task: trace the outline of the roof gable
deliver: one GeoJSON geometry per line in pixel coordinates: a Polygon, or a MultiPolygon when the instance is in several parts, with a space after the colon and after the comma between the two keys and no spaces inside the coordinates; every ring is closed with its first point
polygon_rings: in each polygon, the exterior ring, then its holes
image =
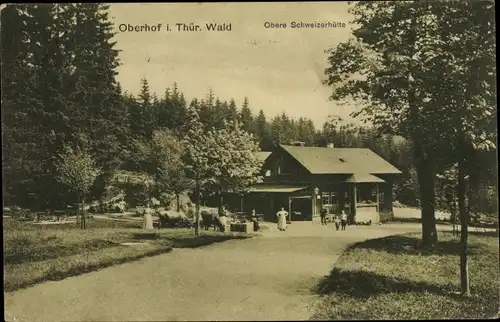
{"type": "Polygon", "coordinates": [[[400,174],[403,173],[384,159],[369,149],[363,148],[340,148],[308,147],[280,145],[280,147],[293,157],[301,164],[312,174],[353,174],[357,173],[374,174],[400,174]]]}
{"type": "Polygon", "coordinates": [[[256,153],[257,158],[262,162],[266,161],[267,159],[271,154],[271,152],[261,151],[256,153]]]}

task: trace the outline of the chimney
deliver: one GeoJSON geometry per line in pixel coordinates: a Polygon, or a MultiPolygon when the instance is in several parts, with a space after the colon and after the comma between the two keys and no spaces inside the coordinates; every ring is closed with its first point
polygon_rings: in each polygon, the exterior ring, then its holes
{"type": "Polygon", "coordinates": [[[334,148],[334,143],[328,143],[327,146],[329,148],[334,148]]]}

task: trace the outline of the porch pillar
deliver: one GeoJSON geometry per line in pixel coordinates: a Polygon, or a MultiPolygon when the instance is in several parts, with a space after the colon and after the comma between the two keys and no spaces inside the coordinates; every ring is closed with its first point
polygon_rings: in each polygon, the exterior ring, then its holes
{"type": "Polygon", "coordinates": [[[353,191],[352,212],[352,220],[354,224],[356,221],[356,216],[357,198],[357,187],[355,182],[353,185],[353,191]]]}
{"type": "Polygon", "coordinates": [[[318,214],[318,208],[322,202],[318,201],[318,196],[320,196],[320,191],[318,187],[315,187],[312,192],[312,203],[311,201],[312,207],[312,218],[311,222],[314,224],[317,218],[318,214]]]}
{"type": "Polygon", "coordinates": [[[377,213],[380,214],[379,198],[379,185],[378,183],[374,184],[376,185],[376,199],[377,213]]]}
{"type": "Polygon", "coordinates": [[[384,186],[384,196],[383,207],[383,211],[390,212],[394,211],[393,210],[393,198],[392,194],[393,186],[392,180],[387,180],[385,185],[384,186]]]}
{"type": "Polygon", "coordinates": [[[292,199],[289,195],[288,200],[288,206],[289,220],[291,223],[292,210],[291,206],[292,202],[292,199]]]}
{"type": "Polygon", "coordinates": [[[314,223],[315,212],[316,204],[316,198],[314,190],[313,190],[312,194],[311,211],[311,222],[314,223]]]}

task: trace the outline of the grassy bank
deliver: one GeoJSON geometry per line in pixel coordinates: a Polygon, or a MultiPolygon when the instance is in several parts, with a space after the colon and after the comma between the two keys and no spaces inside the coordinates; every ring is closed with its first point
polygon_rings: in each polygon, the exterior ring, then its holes
{"type": "Polygon", "coordinates": [[[353,246],[342,255],[329,275],[325,277],[318,283],[316,290],[323,298],[313,319],[441,319],[492,318],[498,314],[499,304],[499,259],[498,236],[494,233],[479,233],[470,233],[470,246],[469,269],[471,290],[472,296],[466,298],[455,293],[460,290],[458,238],[449,233],[440,233],[438,247],[431,251],[422,251],[413,248],[420,237],[419,233],[406,234],[367,241],[353,246]]]}
{"type": "Polygon", "coordinates": [[[211,231],[202,231],[200,236],[194,236],[193,231],[189,229],[166,229],[147,231],[140,229],[140,223],[117,222],[108,220],[89,219],[88,229],[84,230],[78,229],[74,223],[37,225],[8,218],[3,218],[4,244],[4,290],[11,291],[30,286],[37,283],[52,280],[58,280],[92,271],[113,265],[135,260],[168,252],[173,248],[198,247],[231,239],[238,239],[251,237],[249,235],[238,233],[222,233],[211,231]]]}

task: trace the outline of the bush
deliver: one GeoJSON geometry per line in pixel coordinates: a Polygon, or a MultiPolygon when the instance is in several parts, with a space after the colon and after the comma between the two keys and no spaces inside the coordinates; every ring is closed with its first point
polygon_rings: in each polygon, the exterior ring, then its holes
{"type": "Polygon", "coordinates": [[[188,218],[182,217],[169,217],[169,216],[165,214],[159,216],[159,221],[160,227],[165,228],[191,228],[192,226],[192,222],[188,218]]]}
{"type": "Polygon", "coordinates": [[[393,202],[393,207],[400,208],[404,207],[400,202],[396,200],[396,201],[393,202]]]}
{"type": "Polygon", "coordinates": [[[393,221],[394,219],[394,213],[392,212],[384,212],[380,213],[380,222],[386,222],[393,221]]]}

